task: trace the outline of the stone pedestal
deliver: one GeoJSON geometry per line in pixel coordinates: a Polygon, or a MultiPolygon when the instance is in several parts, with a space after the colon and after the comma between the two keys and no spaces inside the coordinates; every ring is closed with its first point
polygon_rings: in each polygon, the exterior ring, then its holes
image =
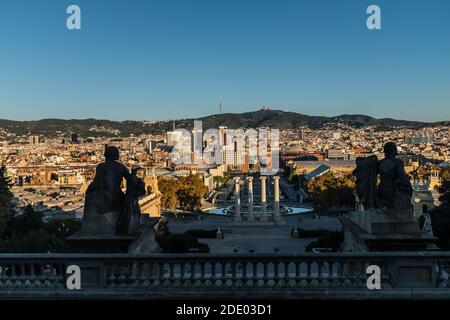
{"type": "Polygon", "coordinates": [[[136,232],[132,234],[122,235],[98,235],[81,231],[70,236],[66,240],[73,250],[78,253],[133,253],[135,254],[157,252],[159,248],[158,244],[156,242],[154,228],[155,221],[148,221],[140,226],[136,232]]]}
{"type": "Polygon", "coordinates": [[[411,216],[405,215],[402,217],[385,211],[377,210],[368,210],[366,211],[348,213],[347,217],[362,228],[362,229],[368,233],[376,235],[387,234],[419,234],[419,222],[411,216]]]}
{"type": "Polygon", "coordinates": [[[340,218],[344,226],[345,238],[344,245],[346,251],[360,252],[371,251],[425,251],[438,240],[431,235],[421,232],[419,228],[419,223],[412,216],[405,214],[398,214],[384,210],[371,210],[356,212],[351,212],[344,217],[340,218]]]}

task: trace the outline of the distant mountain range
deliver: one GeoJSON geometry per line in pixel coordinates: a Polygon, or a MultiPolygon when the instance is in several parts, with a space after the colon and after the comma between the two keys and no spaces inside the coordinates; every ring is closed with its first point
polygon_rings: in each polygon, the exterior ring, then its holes
{"type": "Polygon", "coordinates": [[[177,128],[191,129],[195,120],[202,120],[203,129],[216,128],[223,125],[232,128],[266,127],[282,129],[289,129],[304,126],[311,128],[319,128],[326,124],[332,125],[339,123],[345,123],[354,127],[374,126],[380,130],[388,130],[394,127],[403,126],[413,128],[418,128],[426,126],[449,125],[449,121],[430,123],[402,120],[387,118],[378,119],[365,115],[352,115],[346,114],[332,117],[318,116],[312,116],[291,112],[264,108],[256,111],[243,113],[227,113],[212,115],[200,118],[169,121],[117,121],[90,119],[77,120],[47,119],[32,121],[24,121],[0,120],[0,128],[19,135],[30,134],[37,134],[51,136],[75,132],[82,136],[127,136],[131,134],[154,134],[172,130],[174,121],[177,128]]]}

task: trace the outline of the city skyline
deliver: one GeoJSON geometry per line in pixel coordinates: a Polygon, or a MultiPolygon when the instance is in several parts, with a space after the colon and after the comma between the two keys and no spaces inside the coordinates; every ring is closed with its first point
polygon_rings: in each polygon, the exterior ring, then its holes
{"type": "Polygon", "coordinates": [[[220,104],[224,113],[234,113],[267,107],[310,115],[336,116],[343,114],[365,114],[378,118],[389,118],[429,122],[450,120],[450,23],[446,14],[450,9],[450,2],[436,0],[423,5],[424,1],[375,1],[382,11],[382,30],[368,30],[366,25],[368,1],[360,0],[349,2],[315,1],[287,1],[281,6],[273,1],[212,3],[200,0],[189,4],[172,1],[135,1],[132,7],[120,1],[98,1],[94,3],[81,0],[74,3],[65,0],[57,4],[50,1],[29,2],[25,1],[7,2],[0,13],[0,34],[5,50],[0,51],[0,119],[33,120],[49,118],[76,119],[145,120],[164,120],[200,117],[218,113],[220,104]],[[82,29],[69,31],[65,25],[67,17],[66,7],[75,3],[81,7],[82,29]]]}

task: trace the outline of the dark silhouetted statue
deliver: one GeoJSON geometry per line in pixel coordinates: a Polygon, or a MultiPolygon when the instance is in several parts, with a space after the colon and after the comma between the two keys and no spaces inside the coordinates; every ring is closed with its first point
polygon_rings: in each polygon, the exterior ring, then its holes
{"type": "MultiPolygon", "coordinates": [[[[105,150],[104,156],[106,161],[97,166],[95,178],[89,186],[86,193],[84,212],[82,222],[81,233],[95,235],[110,235],[125,234],[130,232],[130,223],[127,219],[134,217],[130,210],[136,210],[137,198],[141,194],[135,192],[135,188],[140,185],[135,172],[132,175],[125,166],[119,162],[119,150],[113,146],[108,146],[105,150]],[[127,196],[122,190],[121,185],[124,178],[127,183],[127,196]]],[[[139,212],[134,213],[139,215],[139,212]]]]}
{"type": "Polygon", "coordinates": [[[356,178],[356,191],[359,198],[365,209],[376,208],[384,208],[393,209],[399,212],[404,212],[411,209],[411,200],[413,189],[404,168],[402,160],[396,158],[397,154],[397,146],[392,142],[387,142],[384,147],[385,158],[378,162],[377,156],[372,156],[365,158],[357,158],[356,163],[356,169],[352,172],[356,178]],[[378,175],[381,182],[377,185],[378,175]]]}
{"type": "Polygon", "coordinates": [[[129,234],[135,232],[140,225],[140,221],[141,213],[139,204],[138,199],[146,194],[145,185],[142,179],[137,177],[137,171],[141,169],[141,167],[136,165],[132,167],[131,174],[131,183],[127,183],[125,198],[123,209],[118,221],[117,228],[117,233],[122,234],[129,234]]]}

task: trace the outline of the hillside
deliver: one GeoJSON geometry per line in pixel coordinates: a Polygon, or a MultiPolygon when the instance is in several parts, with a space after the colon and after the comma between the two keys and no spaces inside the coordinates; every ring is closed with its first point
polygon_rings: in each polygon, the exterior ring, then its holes
{"type": "MultiPolygon", "coordinates": [[[[387,128],[398,126],[405,126],[415,128],[438,124],[392,119],[388,118],[378,119],[365,115],[352,115],[346,114],[332,117],[303,115],[299,113],[267,109],[263,108],[254,112],[218,114],[199,118],[203,124],[203,129],[214,128],[224,125],[230,128],[267,127],[283,129],[296,128],[300,126],[307,126],[311,128],[318,128],[325,124],[330,124],[341,122],[357,127],[369,125],[387,128]]],[[[172,121],[159,121],[150,123],[142,121],[117,121],[90,119],[72,119],[68,120],[58,119],[47,119],[32,121],[13,121],[0,119],[0,128],[17,135],[32,134],[38,134],[48,136],[53,136],[75,132],[82,136],[122,136],[160,133],[171,130],[173,125],[172,121]]],[[[189,129],[193,127],[194,119],[175,120],[176,127],[189,129]]]]}

